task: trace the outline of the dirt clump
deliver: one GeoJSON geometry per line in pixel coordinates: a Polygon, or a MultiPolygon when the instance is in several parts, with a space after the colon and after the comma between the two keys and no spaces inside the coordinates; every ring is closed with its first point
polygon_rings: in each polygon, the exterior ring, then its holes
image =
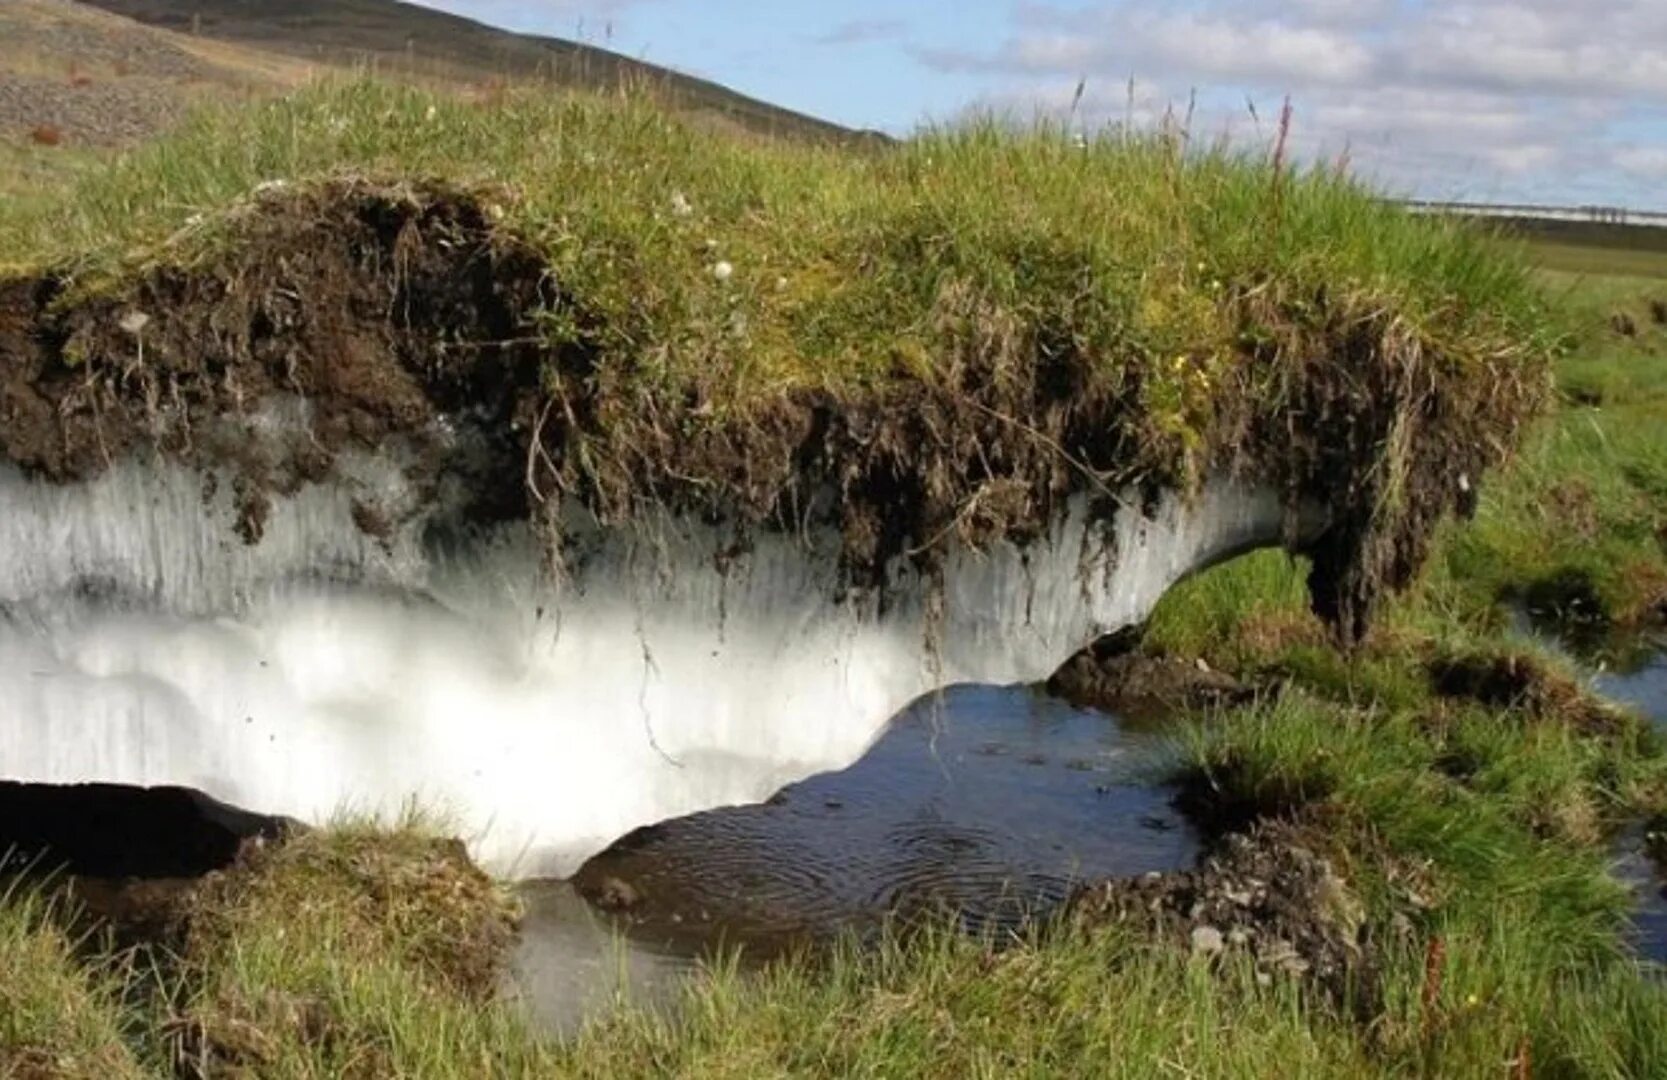
{"type": "Polygon", "coordinates": [[[1292,822],[1265,820],[1244,831],[1229,834],[1192,869],[1103,882],[1080,889],[1067,904],[1070,916],[1078,925],[1130,924],[1149,929],[1201,959],[1236,954],[1252,957],[1260,979],[1291,977],[1313,982],[1337,1001],[1352,1001],[1359,1007],[1374,993],[1379,960],[1360,899],[1323,851],[1320,836],[1292,822]]]}
{"type": "Polygon", "coordinates": [[[1598,735],[1614,735],[1630,729],[1629,715],[1586,690],[1575,680],[1532,653],[1512,651],[1441,654],[1425,662],[1433,691],[1446,698],[1471,700],[1489,708],[1508,710],[1535,720],[1563,723],[1580,732],[1598,735]]]}
{"type": "Polygon", "coordinates": [[[1254,698],[1255,690],[1224,672],[1213,670],[1204,661],[1142,652],[1128,634],[1105,636],[1067,661],[1045,684],[1048,692],[1080,708],[1093,708],[1132,715],[1161,715],[1179,710],[1203,710],[1235,707],[1254,698]]]}
{"type": "MultiPolygon", "coordinates": [[[[353,452],[400,461],[422,500],[453,474],[476,512],[490,519],[526,514],[524,450],[511,444],[523,410],[532,411],[540,358],[524,346],[523,320],[548,297],[541,260],[493,230],[485,195],[437,186],[387,186],[345,179],[304,194],[280,189],[258,194],[235,214],[240,234],[237,257],[209,270],[152,269],[127,287],[63,303],[68,283],[49,278],[0,282],[0,456],[30,473],[61,481],[89,478],[122,457],[151,452],[230,477],[236,495],[228,524],[249,543],[259,542],[272,501],[336,474],[338,454],[353,452]],[[458,435],[445,417],[465,410],[477,423],[468,455],[455,452],[458,435]]],[[[392,508],[356,513],[362,529],[379,534],[391,527],[392,508]]],[[[359,482],[369,508],[377,493],[359,482]]]]}

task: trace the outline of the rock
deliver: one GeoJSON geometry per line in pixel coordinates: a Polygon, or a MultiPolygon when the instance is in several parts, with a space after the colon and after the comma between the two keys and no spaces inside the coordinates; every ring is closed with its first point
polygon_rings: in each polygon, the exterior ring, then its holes
{"type": "Polygon", "coordinates": [[[621,879],[611,876],[606,876],[593,891],[590,897],[591,902],[601,909],[609,911],[620,911],[627,910],[639,904],[643,898],[639,890],[621,879]]]}
{"type": "Polygon", "coordinates": [[[1138,637],[1121,633],[1104,639],[1073,657],[1048,680],[1047,691],[1076,705],[1123,713],[1156,714],[1178,709],[1209,709],[1242,704],[1253,696],[1254,691],[1227,674],[1213,670],[1203,658],[1189,660],[1173,656],[1149,655],[1138,651],[1138,637]]]}
{"type": "Polygon", "coordinates": [[[1242,833],[1228,833],[1194,869],[1133,879],[1113,880],[1085,887],[1070,901],[1074,917],[1087,925],[1113,921],[1145,927],[1194,956],[1217,956],[1232,947],[1252,954],[1259,972],[1270,977],[1303,977],[1335,1002],[1348,1002],[1353,1009],[1376,1000],[1381,959],[1372,936],[1362,934],[1365,912],[1349,883],[1324,854],[1326,834],[1316,823],[1263,820],[1242,833]]]}
{"type": "Polygon", "coordinates": [[[1221,931],[1210,925],[1200,925],[1193,929],[1190,936],[1191,949],[1194,955],[1213,956],[1222,952],[1225,947],[1225,942],[1221,931]]]}

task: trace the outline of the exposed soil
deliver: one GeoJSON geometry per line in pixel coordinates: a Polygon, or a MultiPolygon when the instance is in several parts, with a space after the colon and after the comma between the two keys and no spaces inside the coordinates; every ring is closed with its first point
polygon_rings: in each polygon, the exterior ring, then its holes
{"type": "MultiPolygon", "coordinates": [[[[188,267],[161,264],[90,292],[50,276],[0,282],[0,456],[35,474],[66,481],[91,476],[121,457],[148,450],[234,475],[237,532],[258,543],[271,500],[331,476],[343,450],[401,454],[417,491],[433,493],[449,475],[474,499],[462,512],[471,521],[527,516],[559,495],[578,499],[606,523],[630,519],[649,507],[737,525],[795,532],[819,522],[839,530],[851,583],[884,587],[892,560],[907,555],[930,575],[946,542],[1031,541],[1079,494],[1097,501],[1124,487],[1188,487],[1185,458],[1152,434],[1139,380],[1019,328],[995,345],[989,335],[1009,317],[969,295],[950,295],[943,317],[967,335],[931,382],[903,376],[857,393],[794,389],[713,414],[705,375],[674,386],[640,369],[643,359],[548,348],[531,323],[550,308],[584,326],[583,299],[564,295],[533,248],[493,224],[502,192],[341,180],[258,194],[216,226],[229,236],[217,253],[188,267]],[[261,410],[300,399],[310,411],[303,421],[273,425],[261,410]]],[[[1210,464],[1277,486],[1295,507],[1317,503],[1330,509],[1330,527],[1306,540],[1314,605],[1349,642],[1362,637],[1381,594],[1410,581],[1439,517],[1466,504],[1478,476],[1507,452],[1514,421],[1544,396],[1531,368],[1487,378],[1428,355],[1393,318],[1329,312],[1324,297],[1245,296],[1246,318],[1272,329],[1221,393],[1210,464]]],[[[378,533],[417,508],[378,507],[360,525],[378,533]]]]}
{"type": "Polygon", "coordinates": [[[1208,710],[1245,704],[1256,691],[1225,672],[1212,670],[1204,661],[1140,652],[1137,635],[1123,634],[1108,635],[1070,659],[1045,683],[1048,692],[1082,708],[1095,708],[1131,716],[1162,715],[1178,710],[1208,710]]]}
{"type": "MultiPolygon", "coordinates": [[[[89,477],[127,454],[148,450],[231,475],[239,496],[235,526],[248,542],[259,542],[270,500],[332,475],[336,455],[348,447],[378,454],[404,447],[413,479],[430,490],[449,472],[464,470],[475,513],[490,518],[526,515],[524,450],[516,445],[516,427],[530,420],[540,357],[517,341],[525,315],[548,299],[540,262],[523,247],[493,235],[483,199],[450,190],[373,187],[348,183],[305,195],[274,191],[254,199],[239,215],[239,251],[206,273],[164,267],[145,274],[132,288],[55,308],[62,284],[49,278],[0,284],[0,453],[29,472],[60,481],[89,477]],[[440,417],[468,413],[484,442],[468,455],[453,453],[454,434],[440,417]],[[308,407],[305,423],[271,423],[261,410],[272,403],[298,400],[308,407]]],[[[368,507],[358,518],[369,532],[384,531],[386,509],[368,507]]]]}
{"type": "Polygon", "coordinates": [[[1375,1012],[1377,945],[1365,920],[1363,905],[1323,851],[1323,837],[1295,823],[1268,820],[1229,835],[1192,870],[1103,882],[1083,888],[1071,901],[1070,914],[1081,926],[1128,922],[1153,931],[1204,959],[1239,953],[1253,958],[1261,978],[1291,977],[1312,981],[1338,1002],[1348,1001],[1365,1016],[1375,1012]]]}
{"type": "Polygon", "coordinates": [[[1507,651],[1441,655],[1426,662],[1433,690],[1446,697],[1472,700],[1490,708],[1513,710],[1534,720],[1556,722],[1590,734],[1611,735],[1631,730],[1632,724],[1627,714],[1583,687],[1576,680],[1556,670],[1533,654],[1507,651]]]}

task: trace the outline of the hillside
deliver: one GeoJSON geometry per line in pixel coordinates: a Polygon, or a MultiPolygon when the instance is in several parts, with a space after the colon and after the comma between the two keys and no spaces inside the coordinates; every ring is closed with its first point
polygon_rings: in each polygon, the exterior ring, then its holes
{"type": "Polygon", "coordinates": [[[0,139],[42,146],[81,148],[129,144],[148,137],[171,124],[195,102],[210,96],[219,101],[256,97],[300,84],[312,67],[291,57],[158,30],[69,0],[10,0],[0,7],[0,139]]]}
{"type": "Polygon", "coordinates": [[[267,54],[336,66],[373,66],[383,74],[406,74],[424,79],[475,85],[505,81],[547,80],[558,85],[609,89],[623,85],[650,85],[675,107],[728,121],[755,133],[803,138],[844,140],[862,135],[840,126],[747,97],[714,82],[685,75],[588,44],[499,30],[474,21],[395,0],[91,0],[91,5],[151,27],[252,49],[267,54]]]}

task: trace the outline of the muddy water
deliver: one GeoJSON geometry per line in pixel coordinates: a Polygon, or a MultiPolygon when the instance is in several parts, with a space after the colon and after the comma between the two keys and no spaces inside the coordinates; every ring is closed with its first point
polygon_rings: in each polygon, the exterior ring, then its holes
{"type": "Polygon", "coordinates": [[[792,785],[764,804],[701,813],[639,830],[587,863],[571,883],[532,883],[527,890],[529,917],[517,961],[518,987],[540,1022],[567,1031],[620,990],[649,1005],[666,999],[699,958],[736,948],[748,964],[845,932],[875,930],[889,918],[949,910],[970,927],[1009,928],[1059,902],[1078,880],[1177,868],[1192,863],[1199,843],[1195,833],[1170,805],[1169,792],[1149,782],[1167,753],[1166,736],[1017,688],[957,687],[900,715],[865,757],[849,769],[792,785]]]}

